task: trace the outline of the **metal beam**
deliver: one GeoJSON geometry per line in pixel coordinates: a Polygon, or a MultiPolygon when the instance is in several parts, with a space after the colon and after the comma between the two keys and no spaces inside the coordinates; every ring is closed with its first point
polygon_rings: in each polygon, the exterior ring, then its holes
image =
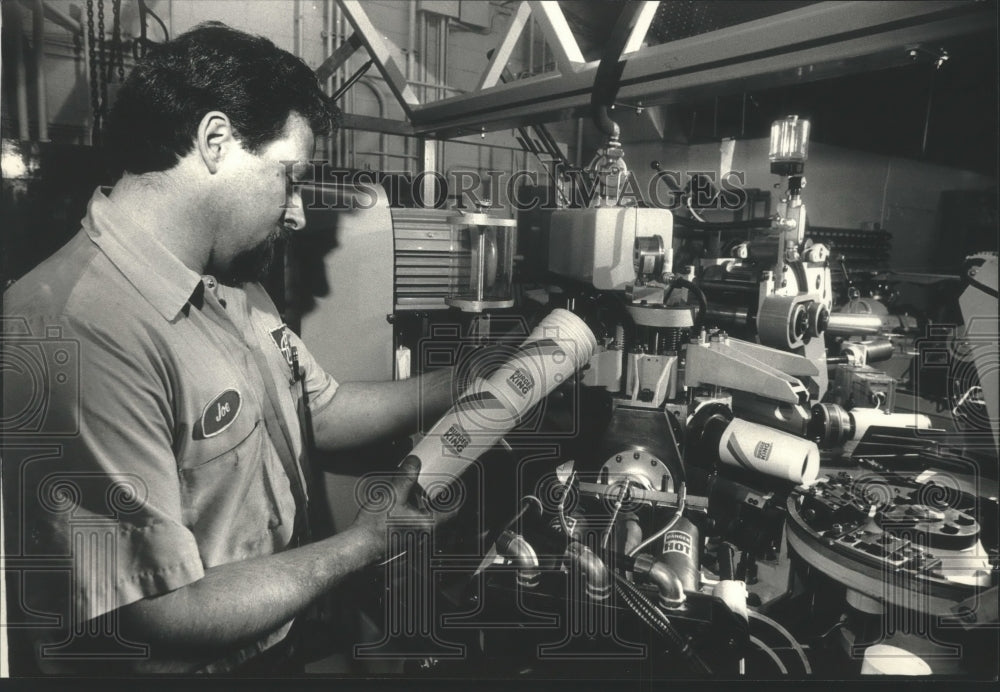
{"type": "Polygon", "coordinates": [[[486,71],[483,74],[477,87],[477,92],[497,85],[516,45],[531,14],[531,9],[527,1],[522,1],[515,13],[505,35],[500,44],[495,50],[486,71]]]}
{"type": "Polygon", "coordinates": [[[623,50],[622,55],[627,55],[640,49],[657,11],[659,4],[658,0],[647,0],[643,5],[636,20],[635,25],[623,50]]]}
{"type": "Polygon", "coordinates": [[[584,65],[585,61],[574,36],[557,1],[553,0],[529,0],[532,16],[538,24],[554,54],[559,71],[565,74],[572,73],[584,65]]]}
{"type": "Polygon", "coordinates": [[[410,119],[414,108],[419,105],[419,100],[407,81],[405,74],[390,47],[391,43],[372,23],[359,0],[338,0],[354,30],[361,39],[389,87],[397,99],[408,119],[410,119]]]}
{"type": "Polygon", "coordinates": [[[416,136],[412,125],[404,121],[347,113],[343,113],[342,118],[342,128],[348,130],[356,130],[404,136],[416,136]]]}
{"type": "MultiPolygon", "coordinates": [[[[630,55],[624,64],[618,97],[622,100],[641,99],[645,105],[677,102],[684,99],[806,82],[850,73],[910,63],[907,48],[996,27],[997,17],[990,4],[966,0],[959,2],[828,2],[801,8],[729,28],[644,49],[630,55]]],[[[598,63],[588,63],[579,71],[561,74],[545,74],[415,108],[411,117],[416,132],[446,138],[530,123],[565,119],[586,114],[598,63]]]]}
{"type": "Polygon", "coordinates": [[[362,41],[355,31],[350,37],[317,67],[315,71],[317,78],[320,83],[324,82],[331,76],[363,45],[362,41]]]}

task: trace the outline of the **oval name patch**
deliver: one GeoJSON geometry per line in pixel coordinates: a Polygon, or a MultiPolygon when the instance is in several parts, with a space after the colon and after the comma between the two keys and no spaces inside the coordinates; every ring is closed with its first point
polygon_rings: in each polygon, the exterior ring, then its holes
{"type": "Polygon", "coordinates": [[[235,389],[228,389],[211,401],[205,408],[201,417],[201,426],[203,437],[209,438],[222,432],[234,422],[241,408],[241,394],[235,389]]]}

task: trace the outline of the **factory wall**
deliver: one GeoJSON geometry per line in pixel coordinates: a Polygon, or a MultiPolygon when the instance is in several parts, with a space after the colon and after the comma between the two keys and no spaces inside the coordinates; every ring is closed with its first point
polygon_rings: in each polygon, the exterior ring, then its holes
{"type": "MultiPolygon", "coordinates": [[[[426,9],[427,29],[426,51],[421,51],[420,32],[415,32],[413,88],[423,102],[474,90],[488,63],[486,52],[498,43],[513,8],[493,3],[421,3],[367,0],[362,5],[374,23],[398,51],[399,64],[404,65],[410,38],[411,7],[426,9]],[[447,34],[447,52],[442,53],[437,39],[447,34]],[[459,21],[443,18],[452,13],[459,21]]],[[[266,36],[279,46],[300,56],[313,69],[319,66],[338,41],[345,40],[354,30],[332,2],[316,0],[149,0],[148,7],[161,18],[173,37],[202,22],[216,20],[245,31],[266,36]]],[[[90,94],[81,46],[69,31],[48,20],[45,24],[45,61],[43,70],[48,109],[49,139],[60,142],[89,145],[92,118],[90,94]]],[[[329,158],[335,165],[359,169],[416,173],[424,169],[416,138],[351,130],[337,135],[333,142],[318,142],[317,156],[329,158]]],[[[489,171],[519,169],[542,170],[534,158],[522,151],[510,130],[438,145],[437,170],[446,175],[455,170],[489,171]]],[[[403,111],[374,66],[338,103],[348,113],[404,120],[403,111]]],[[[31,43],[31,14],[27,5],[4,2],[5,40],[15,22],[20,19],[26,49],[31,43]]],[[[3,91],[5,132],[17,133],[12,70],[5,66],[3,91]]],[[[369,59],[363,48],[352,55],[338,75],[325,85],[330,93],[369,59]]],[[[34,67],[30,54],[26,58],[30,136],[37,137],[34,67]]],[[[122,32],[127,38],[139,35],[138,4],[127,0],[122,5],[122,32]]],[[[46,0],[65,15],[86,18],[84,0],[46,0]]],[[[514,55],[509,68],[521,73],[527,55],[537,55],[524,49],[514,55]]],[[[161,41],[164,35],[153,19],[148,20],[150,40],[161,41]]],[[[111,2],[105,2],[105,27],[109,32],[112,20],[111,2]]],[[[109,102],[113,102],[118,84],[117,76],[108,86],[109,102]]],[[[125,71],[130,70],[134,62],[131,55],[125,55],[125,71]]],[[[10,48],[5,46],[4,59],[10,59],[10,48]]]]}
{"type": "MultiPolygon", "coordinates": [[[[997,180],[967,171],[896,157],[891,157],[812,142],[805,172],[807,184],[802,194],[807,208],[809,223],[816,226],[853,229],[871,229],[878,225],[893,235],[890,265],[896,271],[934,272],[940,270],[935,260],[941,229],[947,225],[940,215],[940,199],[942,191],[996,189],[997,180]]],[[[653,175],[646,160],[634,160],[639,151],[651,160],[658,159],[665,170],[719,173],[721,157],[720,144],[673,145],[656,142],[625,143],[626,158],[644,189],[653,175]]],[[[735,141],[731,170],[744,172],[747,188],[772,189],[772,211],[780,194],[780,178],[770,173],[768,159],[769,139],[762,138],[735,141]]]]}
{"type": "MultiPolygon", "coordinates": [[[[994,178],[912,160],[850,150],[813,141],[807,168],[805,197],[812,225],[847,228],[872,228],[877,224],[894,234],[891,265],[898,270],[934,271],[934,251],[943,221],[938,210],[941,191],[974,190],[996,186],[994,178]]],[[[514,5],[462,2],[416,3],[387,0],[367,0],[362,5],[382,33],[400,52],[401,65],[410,42],[411,9],[422,10],[416,17],[426,17],[426,51],[415,31],[414,90],[424,100],[474,90],[487,61],[486,51],[499,42],[514,5]],[[436,44],[448,16],[446,54],[436,44]],[[434,85],[443,81],[453,88],[446,90],[434,85]]],[[[353,31],[344,17],[337,17],[335,3],[319,0],[150,0],[148,6],[162,18],[173,37],[205,20],[218,20],[247,31],[266,35],[278,45],[301,56],[315,69],[330,52],[334,41],[328,29],[342,41],[353,31]]],[[[44,74],[52,141],[89,143],[90,98],[81,50],[67,30],[46,20],[44,74]]],[[[536,170],[544,180],[543,167],[517,143],[510,129],[437,144],[436,169],[447,177],[458,170],[475,171],[486,177],[489,171],[536,170]]],[[[331,142],[320,142],[316,156],[329,158],[336,165],[361,169],[417,173],[424,169],[416,139],[367,132],[342,132],[331,142]]],[[[658,159],[665,169],[687,171],[719,171],[719,144],[678,145],[651,140],[644,131],[641,142],[625,142],[627,162],[642,184],[650,179],[649,160],[658,159]]],[[[339,103],[347,112],[403,120],[403,113],[376,69],[372,69],[339,103]]],[[[736,141],[732,167],[745,172],[747,186],[771,190],[778,180],[767,171],[767,140],[755,139],[736,141]]],[[[515,73],[550,70],[551,56],[547,56],[537,31],[532,38],[529,25],[508,67],[515,73]]],[[[8,67],[11,51],[7,40],[4,47],[4,132],[14,132],[12,70],[8,67]]],[[[576,152],[574,124],[558,124],[551,127],[573,160],[589,161],[594,152],[591,147],[576,152]]],[[[3,2],[5,21],[21,18],[26,46],[31,40],[30,12],[25,4],[3,2]]],[[[126,1],[122,6],[123,34],[138,35],[138,3],[126,1]]],[[[359,50],[327,87],[332,89],[369,59],[365,50],[359,50]]],[[[46,0],[67,15],[85,16],[83,0],[46,0]]],[[[34,66],[29,56],[27,63],[29,115],[36,121],[34,66]]],[[[150,39],[162,40],[162,31],[150,20],[150,39]]],[[[117,82],[111,83],[108,93],[113,100],[117,82]]],[[[112,21],[107,1],[106,26],[112,21]]],[[[132,65],[131,55],[126,57],[126,71],[132,65]]],[[[32,122],[31,137],[38,131],[32,122]]]]}

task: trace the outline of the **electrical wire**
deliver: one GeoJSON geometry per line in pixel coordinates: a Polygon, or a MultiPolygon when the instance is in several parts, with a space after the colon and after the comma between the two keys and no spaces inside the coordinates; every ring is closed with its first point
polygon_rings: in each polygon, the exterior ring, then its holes
{"type": "Polygon", "coordinates": [[[773,649],[769,647],[761,640],[753,636],[749,636],[749,642],[757,646],[762,651],[769,656],[782,675],[787,675],[788,671],[778,655],[773,649]]]}
{"type": "Polygon", "coordinates": [[[801,644],[793,637],[789,631],[776,621],[756,611],[750,610],[748,613],[749,617],[764,623],[770,626],[789,642],[792,649],[796,651],[802,662],[806,674],[811,674],[812,672],[808,658],[801,644]]]}
{"type": "Polygon", "coordinates": [[[500,533],[512,528],[518,520],[522,518],[531,506],[531,500],[535,503],[539,510],[539,514],[544,513],[544,508],[541,501],[536,496],[528,494],[521,498],[521,504],[522,506],[512,519],[504,526],[500,533]]]}
{"type": "Polygon", "coordinates": [[[692,205],[691,198],[687,197],[686,201],[686,205],[689,212],[697,221],[703,224],[707,224],[708,222],[696,212],[692,205]]]}
{"type": "Polygon", "coordinates": [[[569,493],[576,475],[575,469],[571,473],[565,485],[565,489],[560,498],[557,508],[557,514],[561,528],[568,539],[572,537],[572,533],[573,527],[570,527],[566,519],[564,507],[566,497],[569,493]]]}
{"type": "Polygon", "coordinates": [[[644,548],[661,538],[674,527],[682,515],[685,508],[686,500],[686,484],[681,481],[679,493],[679,501],[677,510],[669,522],[662,528],[635,547],[627,553],[628,557],[633,557],[637,554],[644,548]]]}

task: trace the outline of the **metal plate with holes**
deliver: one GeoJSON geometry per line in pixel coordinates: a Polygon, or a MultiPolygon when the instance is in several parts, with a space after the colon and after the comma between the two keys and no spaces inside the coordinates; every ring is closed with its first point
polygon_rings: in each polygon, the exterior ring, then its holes
{"type": "Polygon", "coordinates": [[[624,481],[637,483],[646,489],[672,492],[674,488],[673,477],[666,465],[654,455],[641,448],[622,450],[608,458],[601,467],[599,478],[604,482],[612,484],[624,481]]]}

